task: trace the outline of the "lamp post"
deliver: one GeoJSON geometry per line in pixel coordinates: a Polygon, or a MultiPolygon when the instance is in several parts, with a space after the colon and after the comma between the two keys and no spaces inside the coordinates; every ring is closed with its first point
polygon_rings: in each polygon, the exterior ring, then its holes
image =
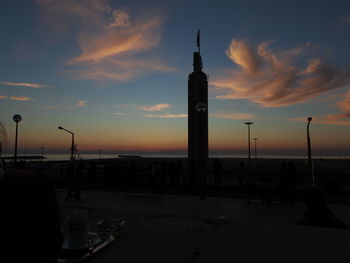
{"type": "Polygon", "coordinates": [[[250,139],[250,126],[251,124],[252,126],[253,122],[245,122],[245,123],[248,127],[248,160],[250,164],[251,158],[251,154],[250,139]]]}
{"type": "Polygon", "coordinates": [[[307,127],[307,139],[308,157],[308,164],[312,178],[312,187],[315,188],[314,172],[313,167],[311,151],[311,144],[309,128],[310,124],[312,120],[312,117],[308,117],[307,122],[308,120],[307,127]]]}
{"type": "Polygon", "coordinates": [[[44,159],[44,146],[42,146],[40,147],[41,151],[41,158],[43,162],[44,159]]]}
{"type": "Polygon", "coordinates": [[[16,126],[15,142],[14,162],[16,163],[17,161],[17,148],[18,132],[18,124],[22,119],[21,115],[17,114],[16,113],[13,117],[14,122],[15,120],[16,126]]]}
{"type": "Polygon", "coordinates": [[[58,129],[63,130],[71,134],[72,135],[71,150],[71,161],[75,160],[74,159],[74,147],[75,149],[74,144],[74,133],[60,126],[59,125],[58,129]]]}

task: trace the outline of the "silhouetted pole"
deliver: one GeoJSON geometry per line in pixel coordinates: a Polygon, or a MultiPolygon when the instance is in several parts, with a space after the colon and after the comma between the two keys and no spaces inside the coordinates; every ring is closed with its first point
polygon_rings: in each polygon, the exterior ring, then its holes
{"type": "Polygon", "coordinates": [[[251,154],[250,139],[250,126],[251,124],[252,126],[253,122],[245,122],[245,123],[248,127],[248,160],[250,164],[251,158],[251,154]]]}
{"type": "Polygon", "coordinates": [[[17,161],[17,148],[18,132],[18,124],[22,119],[21,115],[17,114],[16,113],[13,117],[14,122],[15,120],[16,126],[15,141],[15,145],[14,160],[15,164],[17,161]]]}
{"type": "Polygon", "coordinates": [[[41,151],[41,158],[43,162],[44,159],[44,147],[42,146],[40,147],[41,151]]]}
{"type": "Polygon", "coordinates": [[[311,152],[311,143],[309,129],[310,124],[312,120],[312,117],[308,117],[307,132],[307,138],[308,156],[308,164],[312,178],[312,187],[315,188],[314,172],[313,167],[311,152]]]}
{"type": "Polygon", "coordinates": [[[255,159],[257,162],[257,138],[253,138],[255,143],[255,159]]]}
{"type": "Polygon", "coordinates": [[[63,130],[71,134],[72,135],[71,150],[71,158],[70,158],[72,162],[74,159],[74,148],[75,150],[74,143],[74,133],[60,126],[59,125],[58,129],[63,130]]]}

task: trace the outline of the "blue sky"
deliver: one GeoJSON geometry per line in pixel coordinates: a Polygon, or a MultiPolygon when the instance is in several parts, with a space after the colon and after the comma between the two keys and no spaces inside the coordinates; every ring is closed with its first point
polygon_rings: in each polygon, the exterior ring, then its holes
{"type": "Polygon", "coordinates": [[[19,148],[38,153],[42,145],[49,151],[68,151],[70,138],[56,127],[60,125],[75,132],[78,149],[82,151],[95,151],[102,149],[112,152],[133,151],[158,152],[185,151],[187,146],[187,76],[192,70],[192,52],[196,51],[196,29],[201,28],[201,50],[205,71],[209,76],[209,120],[210,148],[212,152],[244,152],[246,147],[246,132],[245,121],[254,121],[252,136],[258,138],[261,153],[302,153],[305,149],[305,129],[307,116],[312,116],[313,147],[318,154],[349,154],[350,96],[349,86],[350,74],[349,60],[350,3],[346,1],[147,1],[65,0],[10,1],[1,1],[0,18],[0,70],[0,118],[7,130],[6,152],[13,151],[14,122],[11,117],[17,113],[21,114],[19,148]]]}

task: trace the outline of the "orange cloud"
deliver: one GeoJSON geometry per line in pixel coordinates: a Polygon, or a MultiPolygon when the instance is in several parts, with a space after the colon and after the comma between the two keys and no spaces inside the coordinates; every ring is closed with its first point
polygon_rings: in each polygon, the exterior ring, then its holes
{"type": "Polygon", "coordinates": [[[86,107],[87,105],[88,100],[81,100],[77,102],[76,107],[86,107]]]}
{"type": "Polygon", "coordinates": [[[162,60],[154,56],[147,56],[146,52],[158,46],[161,39],[160,35],[163,22],[163,16],[153,10],[151,14],[143,13],[130,15],[128,11],[124,9],[113,9],[107,0],[63,0],[59,1],[47,0],[38,0],[37,2],[45,15],[46,20],[60,28],[70,28],[73,23],[76,30],[77,38],[81,53],[69,60],[69,67],[68,72],[75,78],[102,80],[110,79],[118,81],[123,81],[128,80],[143,74],[147,74],[151,72],[165,72],[174,71],[175,69],[162,60]]]}
{"type": "Polygon", "coordinates": [[[137,108],[145,111],[161,111],[166,109],[170,107],[170,104],[155,104],[157,105],[147,106],[140,106],[137,108]]]}
{"type": "Polygon", "coordinates": [[[151,49],[159,44],[160,40],[160,36],[159,32],[162,20],[160,17],[155,16],[146,21],[140,20],[123,27],[109,27],[98,34],[95,35],[85,34],[80,37],[79,44],[83,52],[80,56],[72,59],[71,63],[89,62],[91,61],[96,62],[106,58],[129,52],[138,52],[151,49]]]}
{"type": "Polygon", "coordinates": [[[33,101],[33,99],[29,97],[21,96],[6,96],[2,95],[1,94],[0,99],[8,99],[16,101],[33,101]]]}
{"type": "Polygon", "coordinates": [[[285,106],[307,101],[325,92],[343,87],[350,82],[350,71],[337,69],[335,65],[328,64],[317,58],[309,60],[306,68],[301,68],[294,62],[302,52],[306,52],[311,46],[310,42],[304,45],[293,49],[273,53],[269,48],[270,43],[265,42],[253,47],[246,41],[233,39],[226,53],[230,59],[240,67],[240,69],[231,71],[230,75],[215,79],[210,83],[215,87],[214,91],[219,93],[217,99],[245,99],[253,102],[263,107],[276,107],[285,106]]]}
{"type": "Polygon", "coordinates": [[[255,118],[255,116],[254,114],[240,113],[214,113],[216,114],[212,114],[211,117],[226,119],[243,120],[250,120],[255,118]]]}
{"type": "Polygon", "coordinates": [[[18,101],[32,101],[33,99],[29,97],[21,96],[11,96],[9,97],[11,100],[18,101]]]}
{"type": "Polygon", "coordinates": [[[1,81],[0,84],[6,85],[9,86],[18,86],[34,88],[41,88],[50,87],[50,86],[42,84],[34,83],[29,83],[13,82],[5,82],[1,81]]]}
{"type": "Polygon", "coordinates": [[[337,103],[337,104],[343,112],[348,112],[346,113],[350,114],[350,90],[345,94],[344,95],[344,96],[342,100],[337,103]]]}
{"type": "MultiPolygon", "coordinates": [[[[337,105],[340,109],[340,113],[331,114],[327,114],[322,116],[313,117],[313,122],[330,125],[346,125],[346,126],[350,125],[350,90],[346,92],[348,93],[343,94],[343,99],[337,103],[337,105]]],[[[294,118],[293,121],[299,121],[306,122],[306,118],[294,118]]]]}
{"type": "Polygon", "coordinates": [[[144,115],[145,117],[156,118],[187,118],[187,114],[169,114],[165,113],[167,114],[150,114],[144,115]]]}
{"type": "MultiPolygon", "coordinates": [[[[330,125],[338,125],[349,126],[350,124],[350,114],[328,114],[328,115],[313,117],[313,118],[312,122],[321,124],[330,125]]],[[[296,117],[298,118],[294,118],[288,119],[291,121],[303,122],[307,123],[307,118],[303,117],[296,117]]]]}

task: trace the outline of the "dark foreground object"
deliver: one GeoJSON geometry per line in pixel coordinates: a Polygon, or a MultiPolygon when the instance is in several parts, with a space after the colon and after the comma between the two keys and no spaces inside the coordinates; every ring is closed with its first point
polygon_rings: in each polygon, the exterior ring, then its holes
{"type": "Polygon", "coordinates": [[[83,222],[77,223],[77,221],[73,222],[73,225],[70,221],[70,226],[62,246],[61,252],[59,256],[58,263],[65,263],[82,262],[89,259],[97,253],[114,242],[116,238],[124,228],[125,224],[125,220],[117,219],[115,220],[101,220],[98,224],[98,233],[91,232],[87,232],[87,228],[86,228],[80,224],[86,224],[83,222]]]}
{"type": "Polygon", "coordinates": [[[325,200],[323,194],[320,189],[314,188],[309,190],[305,194],[305,200],[306,210],[302,220],[296,223],[298,225],[335,228],[348,229],[347,225],[338,219],[334,217],[332,212],[326,205],[325,200]]]}

